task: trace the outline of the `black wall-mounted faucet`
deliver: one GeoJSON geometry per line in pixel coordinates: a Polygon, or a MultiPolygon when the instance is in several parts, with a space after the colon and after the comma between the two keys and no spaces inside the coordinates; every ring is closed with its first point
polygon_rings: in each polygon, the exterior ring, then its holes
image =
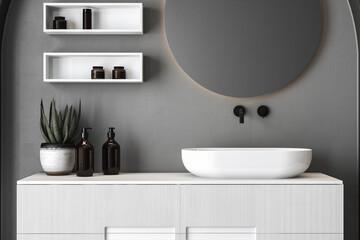
{"type": "Polygon", "coordinates": [[[235,107],[233,111],[235,116],[239,117],[240,123],[244,123],[244,117],[246,112],[245,107],[244,107],[240,105],[239,105],[235,107]]]}

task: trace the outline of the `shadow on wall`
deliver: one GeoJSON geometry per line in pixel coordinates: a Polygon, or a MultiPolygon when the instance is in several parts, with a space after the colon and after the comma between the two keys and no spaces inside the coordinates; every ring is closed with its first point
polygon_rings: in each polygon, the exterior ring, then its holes
{"type": "MultiPolygon", "coordinates": [[[[158,10],[153,8],[145,7],[143,9],[143,22],[144,24],[143,28],[144,34],[150,33],[152,28],[160,26],[162,26],[162,13],[158,10]]],[[[160,72],[161,68],[160,67],[160,63],[157,59],[149,57],[144,55],[144,80],[145,82],[149,81],[160,72]]]]}
{"type": "Polygon", "coordinates": [[[128,172],[138,172],[138,170],[137,170],[140,163],[140,159],[138,147],[137,143],[138,141],[136,138],[136,134],[132,135],[129,134],[127,140],[127,148],[122,150],[121,150],[123,155],[123,159],[127,159],[127,161],[122,161],[121,164],[121,169],[127,169],[128,172]]]}
{"type": "Polygon", "coordinates": [[[143,30],[144,34],[151,32],[151,28],[152,28],[155,26],[162,26],[162,20],[161,22],[162,17],[162,13],[159,10],[147,7],[143,7],[143,30]]]}
{"type": "Polygon", "coordinates": [[[149,81],[160,73],[161,70],[160,63],[157,59],[147,56],[145,56],[143,57],[144,65],[144,80],[145,82],[149,81]]]}

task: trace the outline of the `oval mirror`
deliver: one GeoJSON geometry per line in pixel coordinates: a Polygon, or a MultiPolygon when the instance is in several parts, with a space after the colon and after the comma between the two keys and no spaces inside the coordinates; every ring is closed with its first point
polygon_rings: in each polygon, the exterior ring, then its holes
{"type": "Polygon", "coordinates": [[[177,62],[190,77],[204,87],[212,91],[223,95],[235,97],[250,97],[262,95],[280,89],[298,77],[309,64],[317,49],[321,38],[323,17],[321,0],[167,0],[165,7],[165,27],[167,39],[171,50],[177,62]]]}

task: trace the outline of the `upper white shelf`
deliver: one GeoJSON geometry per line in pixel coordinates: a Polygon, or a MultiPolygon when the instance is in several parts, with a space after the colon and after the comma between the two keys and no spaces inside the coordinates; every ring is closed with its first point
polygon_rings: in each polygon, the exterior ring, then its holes
{"type": "Polygon", "coordinates": [[[143,3],[44,3],[43,8],[43,31],[48,34],[57,34],[61,35],[74,34],[78,35],[81,34],[115,35],[126,34],[143,34],[143,3]],[[92,29],[82,29],[82,9],[86,8],[92,9],[92,29]],[[63,16],[67,21],[67,29],[53,29],[53,20],[55,16],[63,16]]]}

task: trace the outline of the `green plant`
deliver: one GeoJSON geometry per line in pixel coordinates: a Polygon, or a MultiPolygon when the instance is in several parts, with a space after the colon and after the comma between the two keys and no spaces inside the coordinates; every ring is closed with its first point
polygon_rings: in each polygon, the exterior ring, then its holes
{"type": "Polygon", "coordinates": [[[53,99],[50,105],[49,118],[49,122],[47,119],[45,114],[42,99],[40,106],[40,131],[42,136],[47,143],[60,144],[70,143],[74,141],[80,134],[78,128],[81,115],[81,100],[79,101],[78,114],[75,109],[76,108],[66,106],[63,115],[61,111],[57,112],[55,104],[55,100],[53,99]]]}

